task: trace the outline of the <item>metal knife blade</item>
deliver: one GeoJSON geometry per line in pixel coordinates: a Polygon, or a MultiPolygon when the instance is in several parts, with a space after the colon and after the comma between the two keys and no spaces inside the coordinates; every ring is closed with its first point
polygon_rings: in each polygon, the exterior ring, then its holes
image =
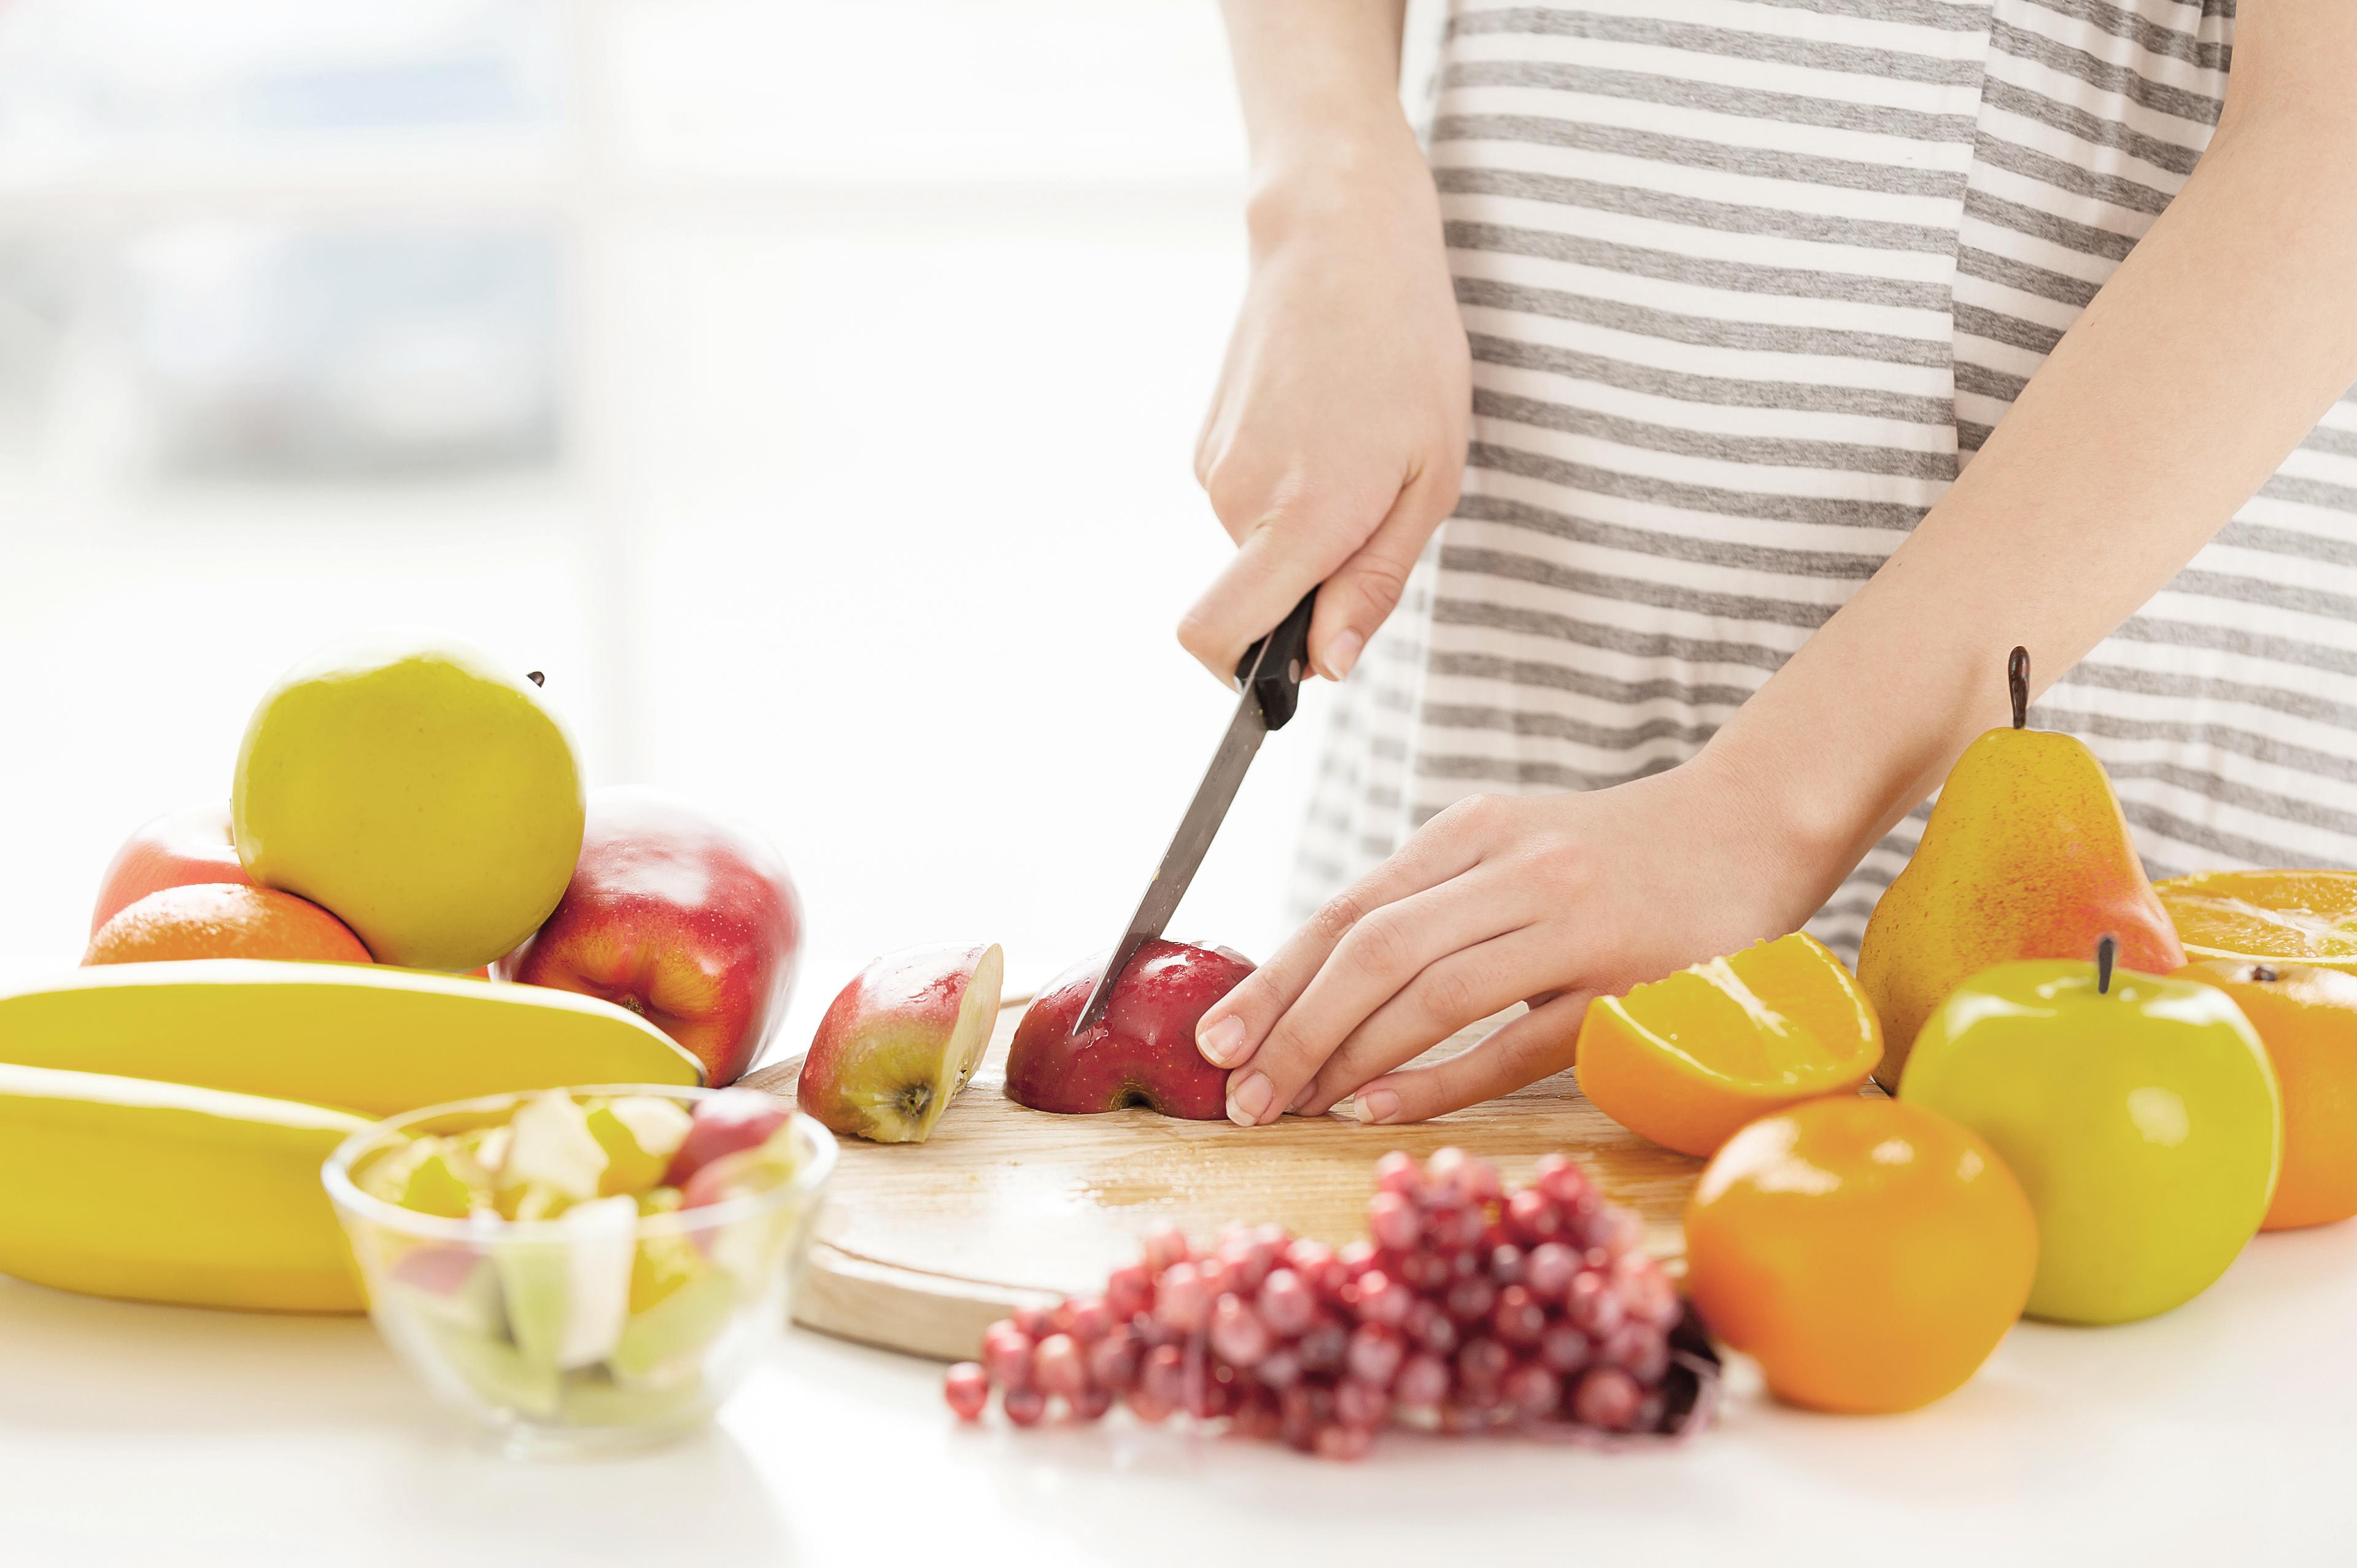
{"type": "Polygon", "coordinates": [[[1084,1033],[1103,1016],[1115,981],[1146,943],[1162,934],[1214,838],[1265,736],[1292,718],[1306,662],[1307,631],[1316,596],[1313,589],[1274,631],[1249,649],[1239,667],[1242,693],[1238,705],[1178,830],[1074,1025],[1074,1036],[1084,1033]]]}

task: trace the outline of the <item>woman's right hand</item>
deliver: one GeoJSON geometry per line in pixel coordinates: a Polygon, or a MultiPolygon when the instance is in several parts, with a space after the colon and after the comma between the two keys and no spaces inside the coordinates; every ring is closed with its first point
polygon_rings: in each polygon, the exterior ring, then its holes
{"type": "Polygon", "coordinates": [[[1392,131],[1321,149],[1318,161],[1263,177],[1250,205],[1253,258],[1250,282],[1198,447],[1195,470],[1238,553],[1179,623],[1180,643],[1223,680],[1231,680],[1243,649],[1275,625],[1310,587],[1322,585],[1308,639],[1311,665],[1329,679],[1341,679],[1397,600],[1429,536],[1454,507],[1466,454],[1470,399],[1469,354],[1448,267],[1437,194],[1421,150],[1403,122],[1392,131]]]}

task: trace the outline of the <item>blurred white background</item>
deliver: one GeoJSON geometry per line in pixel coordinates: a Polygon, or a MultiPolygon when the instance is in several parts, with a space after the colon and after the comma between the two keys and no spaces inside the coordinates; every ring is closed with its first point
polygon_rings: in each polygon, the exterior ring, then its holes
{"type": "MultiPolygon", "coordinates": [[[[1211,0],[921,0],[850,6],[770,0],[0,0],[0,813],[15,829],[0,954],[70,962],[102,867],[126,832],[160,810],[224,797],[246,713],[277,670],[344,630],[393,620],[443,625],[547,672],[598,782],[651,781],[755,818],[782,846],[811,909],[816,954],[797,1013],[849,962],[920,940],[1000,940],[1023,983],[1111,941],[1192,788],[1232,701],[1177,649],[1171,627],[1228,548],[1189,475],[1190,448],[1243,276],[1243,145],[1211,0]]],[[[1267,748],[1175,929],[1264,954],[1286,929],[1283,889],[1320,727],[1317,707],[1267,748]]]]}

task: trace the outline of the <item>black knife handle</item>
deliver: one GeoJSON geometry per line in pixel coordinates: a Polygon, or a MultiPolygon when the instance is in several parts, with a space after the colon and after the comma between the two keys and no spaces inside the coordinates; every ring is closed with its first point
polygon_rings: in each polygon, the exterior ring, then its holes
{"type": "Polygon", "coordinates": [[[1307,640],[1318,591],[1313,587],[1275,628],[1247,649],[1236,671],[1239,682],[1248,682],[1258,697],[1268,731],[1282,728],[1297,712],[1300,682],[1308,672],[1307,640]]]}

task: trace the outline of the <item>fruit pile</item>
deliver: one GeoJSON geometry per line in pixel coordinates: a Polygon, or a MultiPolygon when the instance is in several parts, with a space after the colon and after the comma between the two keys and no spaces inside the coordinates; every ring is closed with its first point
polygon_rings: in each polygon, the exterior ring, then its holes
{"type": "Polygon", "coordinates": [[[1616,1435],[1684,1433],[1707,1421],[1717,1363],[1656,1261],[1641,1251],[1635,1217],[1606,1203],[1575,1164],[1558,1155],[1543,1159],[1531,1184],[1508,1195],[1491,1165],[1447,1148],[1423,1165],[1396,1151],[1377,1163],[1367,1239],[1339,1250],[1271,1228],[1232,1227],[1203,1251],[1173,1229],[1148,1235],[1141,1261],[1114,1271],[1102,1293],[1017,1314],[985,1331],[980,1361],[949,1369],[944,1398],[962,1419],[979,1420],[995,1386],[1008,1421],[1032,1426],[1056,1403],[1073,1420],[1096,1420],[1120,1401],[1139,1419],[1157,1423],[1178,1412],[1337,1460],[1362,1456],[1387,1423],[1456,1433],[1497,1428],[1598,1441],[1616,1435]]]}
{"type": "Polygon", "coordinates": [[[521,1098],[505,1114],[455,1111],[389,1134],[354,1158],[349,1176],[358,1191],[415,1215],[469,1221],[462,1230],[360,1208],[351,1228],[379,1321],[398,1346],[496,1412],[578,1425],[643,1424],[701,1412],[712,1391],[711,1356],[733,1329],[752,1344],[751,1316],[773,1312],[784,1247],[802,1214],[775,1207],[739,1213],[717,1206],[788,1186],[804,1165],[804,1143],[788,1106],[757,1091],[732,1089],[698,1101],[692,1114],[681,1099],[659,1094],[586,1095],[554,1090],[521,1098]]]}

